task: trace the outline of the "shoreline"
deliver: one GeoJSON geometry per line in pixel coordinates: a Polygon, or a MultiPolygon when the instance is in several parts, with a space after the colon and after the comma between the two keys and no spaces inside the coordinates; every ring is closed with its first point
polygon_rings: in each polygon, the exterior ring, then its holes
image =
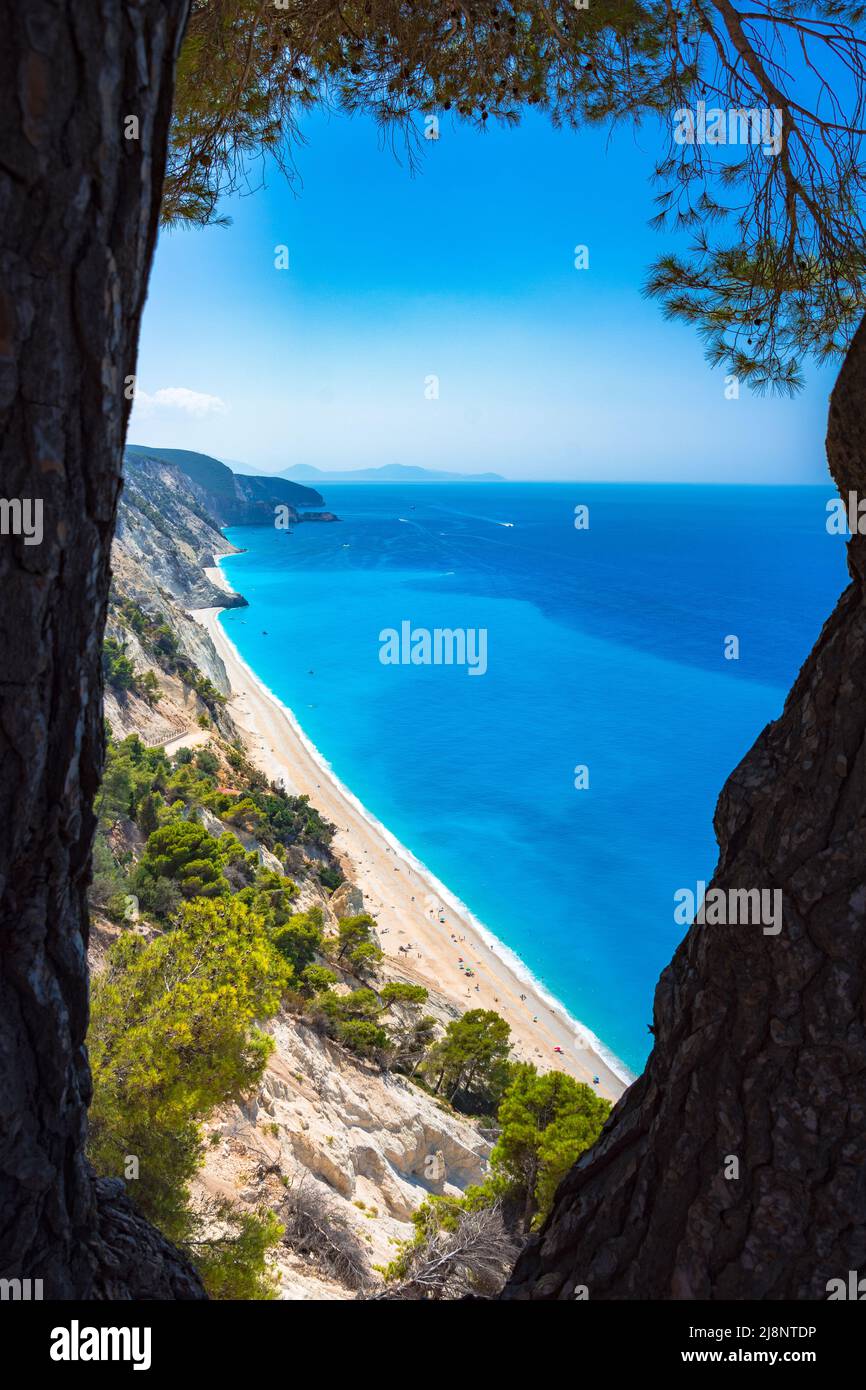
{"type": "MultiPolygon", "coordinates": [[[[268,688],[242,657],[219,621],[222,606],[188,611],[207,630],[225,666],[231,689],[226,708],[247,740],[251,759],[276,783],[282,781],[291,794],[308,795],[313,805],[337,827],[332,849],[343,862],[347,878],[362,890],[366,909],[375,917],[380,944],[393,967],[444,997],[461,1012],[474,1007],[494,1008],[511,1026],[514,1057],[534,1063],[540,1070],[562,1069],[615,1103],[634,1079],[628,1068],[586,1027],[572,1016],[516,955],[391,832],[375,818],[336,774],[303,730],[292,711],[268,688]],[[460,960],[476,972],[470,983],[460,969],[460,960]]],[[[222,591],[233,593],[219,564],[204,571],[222,591]]]]}

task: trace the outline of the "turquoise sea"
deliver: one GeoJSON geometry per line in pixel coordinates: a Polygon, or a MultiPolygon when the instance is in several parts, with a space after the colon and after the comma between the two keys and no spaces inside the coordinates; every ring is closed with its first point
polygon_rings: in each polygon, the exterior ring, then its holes
{"type": "Polygon", "coordinates": [[[291,532],[259,527],[231,528],[226,535],[245,552],[222,561],[228,579],[251,606],[222,614],[225,630],[249,665],[286,705],[341,780],[613,1053],[638,1072],[648,1055],[653,986],[684,931],[673,918],[675,890],[710,879],[717,855],[711,820],[718,790],[765,724],[779,714],[787,691],[847,579],[842,541],[825,530],[829,484],[813,488],[550,484],[336,484],[321,489],[340,523],[299,525],[291,532]],[[461,665],[383,665],[379,633],[407,621],[416,629],[487,629],[487,671],[473,678],[461,665]],[[724,659],[725,638],[739,638],[739,660],[724,659]],[[589,506],[589,528],[574,528],[577,505],[589,506]],[[574,788],[576,766],[588,768],[589,788],[574,788]]]}

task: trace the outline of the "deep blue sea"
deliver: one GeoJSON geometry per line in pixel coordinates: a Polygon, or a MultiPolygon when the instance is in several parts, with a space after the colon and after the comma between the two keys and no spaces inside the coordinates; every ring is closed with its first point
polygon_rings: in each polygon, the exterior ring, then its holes
{"type": "Polygon", "coordinates": [[[710,878],[717,857],[711,817],[721,785],[765,724],[779,714],[787,691],[847,579],[842,541],[827,534],[825,507],[833,488],[546,484],[336,484],[322,489],[340,524],[300,525],[291,532],[259,527],[231,528],[227,535],[246,552],[222,561],[228,579],[249,601],[249,609],[226,611],[221,621],[243,657],[287,706],[342,781],[559,999],[635,1072],[649,1052],[653,989],[683,932],[673,918],[675,890],[710,878]],[[414,628],[487,629],[488,670],[480,677],[459,666],[382,665],[379,633],[409,620],[414,628]],[[575,530],[575,505],[589,506],[589,529],[575,530]],[[724,659],[725,638],[739,638],[739,660],[724,659]],[[574,789],[576,766],[588,767],[589,788],[574,789]]]}

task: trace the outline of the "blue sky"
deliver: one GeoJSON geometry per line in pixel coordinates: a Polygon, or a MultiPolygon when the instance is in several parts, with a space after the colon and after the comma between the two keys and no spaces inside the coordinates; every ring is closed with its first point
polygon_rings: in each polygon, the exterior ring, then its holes
{"type": "Polygon", "coordinates": [[[335,470],[396,462],[463,471],[495,470],[509,477],[808,483],[827,479],[822,442],[834,368],[809,370],[807,389],[795,400],[724,397],[724,371],[708,368],[696,333],[664,321],[658,305],[640,296],[647,266],[672,240],[648,227],[654,191],[648,179],[659,143],[651,130],[557,132],[533,112],[517,130],[474,131],[443,121],[438,142],[424,142],[423,169],[413,177],[365,119],[318,115],[306,124],[307,143],[295,155],[302,182],[294,193],[275,170],[264,188],[225,204],[232,226],[161,234],[144,319],[130,442],[195,449],[270,472],[301,462],[335,470]],[[589,270],[574,269],[574,247],[589,247],[589,270]],[[277,245],[289,247],[289,270],[274,269],[277,245]],[[428,399],[425,382],[438,376],[439,399],[428,399]]]}

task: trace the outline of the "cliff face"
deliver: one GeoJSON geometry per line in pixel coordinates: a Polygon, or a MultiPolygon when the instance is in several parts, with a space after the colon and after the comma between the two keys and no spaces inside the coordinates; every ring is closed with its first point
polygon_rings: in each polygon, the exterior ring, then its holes
{"type": "MultiPolygon", "coordinates": [[[[784,921],[779,935],[764,934],[760,926],[693,925],[657,986],[654,1009],[655,1045],[645,1072],[618,1104],[595,1148],[581,1159],[560,1187],[551,1217],[518,1262],[503,1298],[565,1300],[585,1285],[590,1298],[699,1299],[825,1299],[828,1281],[866,1267],[866,760],[866,538],[856,535],[848,548],[852,581],[820,635],[777,721],[768,726],[724,786],[714,819],[720,855],[712,887],[781,889],[784,921]]],[[[861,324],[832,396],[827,442],[829,467],[847,505],[850,490],[866,497],[866,328],[861,324]]]]}
{"type": "MultiPolygon", "coordinates": [[[[118,737],[137,731],[148,744],[162,743],[186,732],[199,717],[206,714],[230,737],[235,732],[230,720],[218,706],[203,702],[191,681],[180,678],[172,662],[160,662],[144,635],[131,626],[128,606],[130,602],[170,628],[184,661],[209,681],[217,693],[227,694],[229,687],[224,666],[206,630],[188,614],[190,609],[245,606],[245,599],[212,581],[216,557],[236,551],[221,531],[221,520],[208,506],[213,501],[217,513],[231,514],[235,520],[275,523],[271,481],[237,476],[215,459],[181,450],[164,450],[160,455],[135,447],[125,455],[124,479],[111,555],[112,581],[106,635],[120,644],[140,675],[150,672],[159,684],[159,700],[148,702],[134,689],[118,692],[109,685],[105,693],[106,716],[118,737]],[[213,492],[221,487],[231,490],[231,506],[213,492]],[[170,455],[185,460],[187,472],[171,460],[170,455]],[[194,479],[201,475],[209,485],[203,489],[194,479]]],[[[286,489],[306,501],[322,501],[317,492],[276,478],[275,495],[286,489]]],[[[288,505],[289,522],[337,520],[331,512],[298,513],[288,505]]]]}
{"type": "Polygon", "coordinates": [[[252,1210],[264,1205],[276,1212],[287,1228],[273,1261],[282,1299],[351,1298],[358,1289],[383,1287],[376,1269],[394,1259],[397,1242],[413,1236],[412,1213],[431,1194],[461,1195],[469,1184],[483,1181],[491,1145],[469,1121],[447,1111],[405,1078],[362,1063],[287,1013],[268,1027],[276,1046],[258,1091],[241,1104],[224,1108],[206,1127],[211,1147],[195,1189],[204,1197],[227,1198],[252,1210]],[[356,1248],[355,1279],[347,1281],[307,1254],[292,1232],[292,1209],[298,1199],[327,1226],[343,1233],[356,1248]]]}
{"type": "Polygon", "coordinates": [[[234,729],[218,705],[205,703],[194,686],[194,672],[206,677],[218,694],[229,691],[225,668],[204,628],[187,614],[189,608],[213,606],[242,606],[246,600],[215,585],[205,573],[217,556],[234,550],[197,498],[183,472],[162,460],[129,456],[127,462],[111,556],[112,580],[106,634],[121,645],[140,676],[150,671],[159,685],[159,699],[147,701],[137,689],[118,691],[108,685],[105,692],[105,713],[118,738],[137,731],[152,746],[187,732],[203,714],[212,719],[229,735],[234,729]],[[184,664],[158,659],[158,651],[145,633],[136,631],[130,620],[129,604],[138,606],[156,622],[164,622],[172,632],[184,664]]]}
{"type": "Polygon", "coordinates": [[[126,453],[126,464],[135,459],[166,463],[183,475],[187,486],[218,525],[273,525],[276,506],[286,506],[289,521],[293,523],[303,520],[337,520],[331,513],[300,514],[298,508],[322,507],[323,499],[318,490],[278,477],[238,475],[217,459],[192,451],[176,449],[152,449],[145,446],[128,446],[126,453]]]}
{"type": "MultiPolygon", "coordinates": [[[[198,1202],[226,1199],[253,1212],[264,1207],[276,1213],[286,1232],[269,1263],[278,1280],[279,1296],[285,1300],[344,1300],[383,1288],[380,1269],[396,1257],[397,1243],[413,1237],[412,1214],[429,1195],[462,1195],[467,1186],[484,1181],[492,1144],[475,1122],[455,1112],[401,1074],[385,1071],[343,1048],[287,1009],[265,1027],[275,1044],[259,1087],[239,1103],[220,1107],[204,1126],[209,1140],[204,1167],[193,1183],[198,1202]],[[350,1269],[342,1258],[331,1269],[321,1231],[331,1232],[336,1246],[353,1252],[350,1269]]],[[[333,895],[324,890],[318,876],[318,847],[311,843],[293,846],[283,866],[251,836],[203,811],[202,821],[214,836],[230,829],[274,871],[288,873],[298,888],[297,909],[320,908],[328,934],[335,932],[339,917],[369,910],[361,889],[346,879],[333,895]]],[[[443,1027],[460,1013],[451,1001],[432,991],[423,1009],[443,1027]]],[[[377,967],[376,989],[391,979],[408,980],[386,962],[377,967]]],[[[357,988],[366,981],[346,978],[340,989],[357,988]]]]}
{"type": "MultiPolygon", "coordinates": [[[[288,1008],[265,1026],[275,1045],[258,1087],[239,1102],[218,1107],[203,1126],[208,1141],[204,1166],[193,1182],[193,1198],[208,1214],[209,1231],[219,1231],[218,1204],[224,1201],[251,1212],[274,1211],[284,1228],[284,1236],[268,1260],[282,1300],[345,1300],[384,1287],[379,1269],[395,1258],[397,1242],[413,1237],[412,1213],[429,1195],[461,1195],[468,1185],[483,1181],[492,1142],[478,1127],[402,1075],[386,1071],[339,1046],[288,1008]]],[[[202,808],[199,819],[214,836],[230,830],[275,873],[289,872],[298,889],[298,909],[320,908],[329,934],[336,930],[339,915],[366,908],[361,890],[347,881],[331,896],[323,889],[317,871],[321,862],[312,843],[292,846],[286,866],[252,836],[202,808]]],[[[100,1181],[101,1237],[121,1261],[124,1226],[132,1210],[127,1192],[135,1198],[135,1183],[100,1181]]],[[[108,949],[124,930],[98,914],[92,925],[88,962],[93,976],[105,969],[108,949]]],[[[153,1231],[138,1252],[146,1267],[139,1286],[148,1289],[161,1274],[161,1236],[153,1231]]],[[[140,858],[144,841],[128,820],[116,827],[115,849],[140,858]]],[[[443,1026],[458,1014],[452,1003],[433,993],[424,1009],[443,1026]]],[[[192,1297],[178,1272],[171,1268],[172,1286],[166,1285],[160,1297],[192,1297]]],[[[110,1287],[127,1287],[137,1276],[134,1264],[99,1296],[114,1297],[110,1287]]],[[[155,924],[139,924],[144,935],[154,937],[158,930],[155,924]]],[[[392,976],[382,965],[377,988],[392,976]]],[[[341,989],[361,986],[361,979],[347,979],[341,989]]]]}
{"type": "Polygon", "coordinates": [[[239,596],[229,596],[208,579],[203,570],[220,554],[234,553],[235,548],[226,540],[215,517],[203,506],[186,476],[177,468],[159,459],[126,456],[124,479],[112,552],[112,576],[116,586],[150,609],[172,600],[183,607],[242,606],[244,602],[239,596]]]}
{"type": "MultiPolygon", "coordinates": [[[[272,1260],[283,1299],[347,1299],[382,1282],[375,1268],[394,1259],[395,1243],[413,1235],[412,1212],[430,1193],[458,1194],[483,1178],[491,1145],[472,1123],[451,1112],[402,1076],[385,1073],[353,1056],[286,1011],[268,1027],[276,1044],[260,1086],[239,1104],[221,1107],[205,1125],[210,1141],[205,1165],[193,1188],[202,1205],[224,1198],[253,1212],[264,1207],[277,1213],[287,1231],[272,1260]],[[335,1237],[332,1250],[316,1227],[335,1237]]],[[[152,673],[160,689],[155,702],[133,689],[105,692],[105,712],[116,738],[137,732],[146,744],[206,743],[211,735],[196,724],[203,712],[230,739],[238,732],[217,703],[205,704],[189,681],[167,671],[157,658],[152,629],[136,630],[131,604],[168,627],[183,655],[221,691],[228,690],[225,670],[205,629],[187,616],[186,608],[232,604],[230,596],[206,577],[216,555],[233,550],[202,504],[187,476],[169,461],[129,456],[112,553],[112,585],[107,634],[121,643],[137,674],[152,673]]],[[[126,1296],[117,1290],[158,1288],[160,1297],[186,1298],[195,1295],[196,1280],[161,1257],[160,1235],[147,1232],[128,1268],[121,1262],[124,1234],[132,1209],[120,1183],[100,1182],[100,1236],[118,1262],[118,1279],[101,1287],[99,1297],[126,1296]],[[163,1263],[174,1282],[160,1284],[163,1263]]],[[[293,846],[286,865],[298,888],[297,909],[319,908],[332,931],[340,914],[364,911],[363,893],[347,881],[331,896],[321,887],[318,845],[293,846]]],[[[274,872],[284,872],[282,864],[249,834],[202,809],[201,820],[214,836],[230,830],[274,872]]],[[[106,948],[119,930],[98,917],[91,936],[89,958],[92,972],[101,970],[106,948]]],[[[447,1001],[431,997],[425,1010],[445,1024],[458,1013],[447,1001]]],[[[139,857],[142,847],[127,827],[118,850],[139,857]]]]}

